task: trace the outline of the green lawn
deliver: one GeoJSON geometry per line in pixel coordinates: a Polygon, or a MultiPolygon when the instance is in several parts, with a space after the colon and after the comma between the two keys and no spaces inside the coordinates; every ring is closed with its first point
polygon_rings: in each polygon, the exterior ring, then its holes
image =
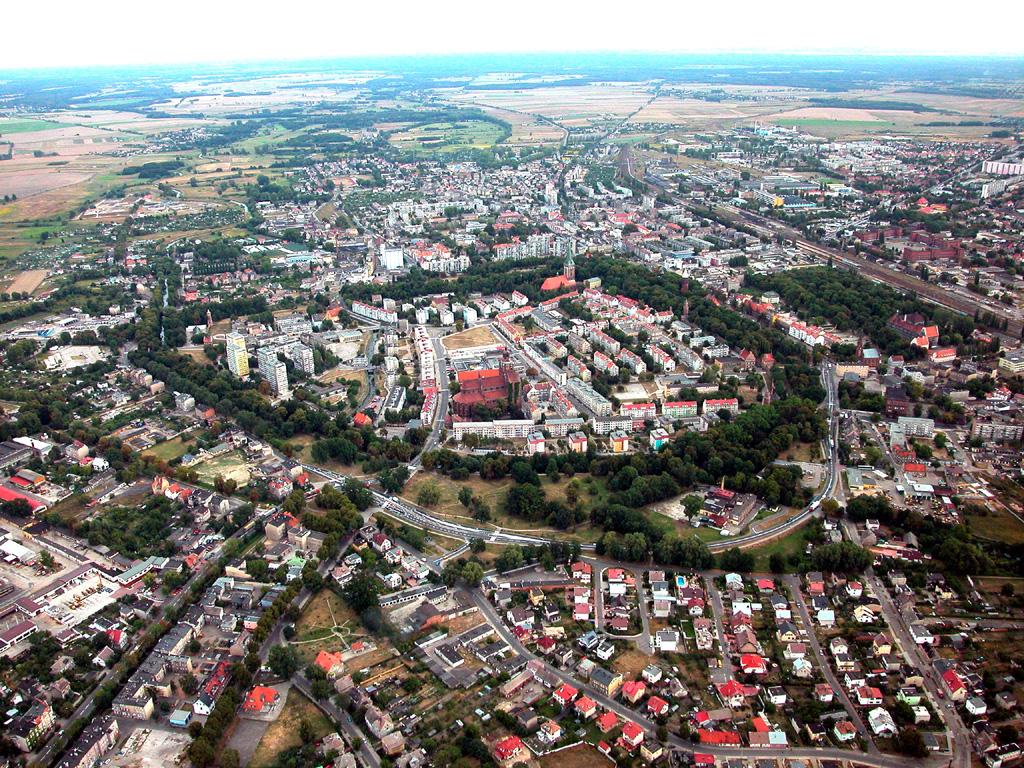
{"type": "Polygon", "coordinates": [[[804,527],[802,526],[779,538],[773,540],[761,546],[746,550],[755,556],[755,571],[769,571],[769,559],[772,554],[778,553],[787,558],[792,555],[798,555],[802,553],[805,546],[804,527]]]}
{"type": "Polygon", "coordinates": [[[971,533],[982,539],[1010,544],[1018,544],[1024,542],[1024,526],[1019,519],[1000,505],[993,504],[986,507],[987,511],[986,515],[967,514],[966,519],[971,533]]]}
{"type": "Polygon", "coordinates": [[[189,446],[185,445],[180,438],[176,438],[158,444],[145,451],[144,454],[152,456],[162,461],[169,462],[189,452],[189,446]]]}
{"type": "Polygon", "coordinates": [[[4,135],[44,130],[60,127],[66,124],[51,121],[35,119],[6,119],[0,121],[0,135],[4,135]]]}

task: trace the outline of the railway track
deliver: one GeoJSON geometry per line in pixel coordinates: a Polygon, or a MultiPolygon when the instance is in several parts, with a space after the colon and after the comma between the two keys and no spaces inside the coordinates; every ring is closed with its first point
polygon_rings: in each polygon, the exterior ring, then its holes
{"type": "Polygon", "coordinates": [[[1024,322],[1013,317],[1004,311],[976,302],[904,273],[888,269],[867,259],[798,239],[795,244],[800,249],[855,269],[868,278],[916,295],[926,301],[962,314],[973,317],[977,311],[990,313],[996,317],[1007,321],[1006,335],[1019,337],[1024,329],[1024,322]]]}

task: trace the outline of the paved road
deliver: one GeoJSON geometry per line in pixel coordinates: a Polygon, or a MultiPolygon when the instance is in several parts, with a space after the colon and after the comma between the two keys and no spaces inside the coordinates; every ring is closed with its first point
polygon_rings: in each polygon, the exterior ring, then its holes
{"type": "Polygon", "coordinates": [[[638,605],[642,627],[642,632],[640,636],[634,639],[639,650],[644,653],[649,655],[653,653],[653,645],[651,637],[650,622],[650,618],[644,584],[644,573],[634,571],[636,578],[636,585],[638,605]]]}
{"type": "Polygon", "coordinates": [[[879,751],[873,740],[858,711],[837,676],[818,639],[807,607],[802,595],[799,578],[792,575],[786,575],[783,579],[790,591],[801,618],[807,640],[811,646],[826,679],[846,709],[860,736],[868,746],[868,751],[876,755],[879,751]]]}
{"type": "MultiPolygon", "coordinates": [[[[914,618],[911,607],[906,615],[898,609],[889,591],[871,568],[863,576],[866,587],[878,600],[883,616],[907,664],[920,672],[926,689],[939,716],[950,738],[952,755],[951,766],[967,766],[971,764],[971,743],[970,732],[951,703],[945,696],[945,686],[931,662],[910,635],[909,625],[914,618]]],[[[860,537],[854,525],[844,519],[843,525],[847,538],[856,543],[860,544],[860,537]]]]}
{"type": "MultiPolygon", "coordinates": [[[[283,613],[269,633],[259,652],[261,663],[266,664],[271,649],[275,646],[286,643],[282,632],[287,622],[283,613]]],[[[355,537],[354,531],[340,542],[338,553],[334,557],[319,563],[317,570],[322,577],[326,577],[329,572],[345,554],[355,537]]],[[[301,612],[315,593],[303,586],[293,601],[293,605],[301,612]]]]}
{"type": "MultiPolygon", "coordinates": [[[[696,746],[692,743],[670,733],[667,743],[670,749],[690,754],[696,752],[712,754],[718,757],[735,757],[749,760],[761,758],[776,759],[782,755],[795,758],[819,759],[854,760],[860,765],[876,768],[937,768],[948,764],[948,759],[938,756],[930,756],[922,760],[906,758],[894,755],[868,754],[833,748],[794,748],[781,752],[777,750],[710,746],[706,745],[696,746]]],[[[648,737],[653,738],[657,725],[642,714],[607,696],[536,656],[521,644],[502,622],[495,609],[479,590],[474,590],[471,595],[481,612],[503,640],[523,657],[541,662],[555,677],[586,693],[604,708],[643,727],[647,732],[648,737]]]]}
{"type": "Polygon", "coordinates": [[[306,696],[340,727],[347,737],[350,744],[357,738],[361,739],[362,743],[359,750],[355,753],[363,765],[369,768],[380,768],[381,762],[376,752],[370,745],[370,740],[355,723],[349,714],[336,706],[329,698],[325,700],[318,700],[313,696],[311,683],[301,672],[297,672],[292,678],[292,682],[296,689],[306,696]]]}
{"type": "Polygon", "coordinates": [[[841,486],[839,479],[838,441],[839,409],[834,367],[831,361],[823,361],[821,371],[822,384],[826,392],[826,405],[829,435],[826,440],[826,481],[824,486],[812,499],[809,505],[798,514],[788,520],[760,531],[737,537],[730,537],[709,543],[708,548],[712,551],[720,551],[735,547],[741,548],[754,546],[764,541],[776,538],[803,525],[808,519],[819,514],[820,505],[823,500],[833,497],[841,486]]]}
{"type": "Polygon", "coordinates": [[[720,649],[719,655],[723,662],[722,671],[726,679],[734,679],[734,670],[731,660],[731,656],[724,626],[724,607],[721,594],[714,582],[714,578],[708,574],[703,577],[706,593],[709,597],[720,649]]]}
{"type": "MultiPolygon", "coordinates": [[[[833,363],[826,361],[822,364],[821,377],[826,393],[825,403],[828,414],[829,434],[827,440],[827,473],[825,486],[812,498],[812,502],[797,515],[772,527],[740,537],[732,537],[709,543],[708,548],[714,552],[735,547],[750,547],[778,537],[801,526],[810,518],[818,514],[821,501],[834,495],[839,486],[838,437],[838,398],[833,363]]],[[[468,541],[474,538],[497,544],[540,545],[554,541],[546,537],[480,528],[437,517],[429,511],[403,499],[374,490],[374,501],[389,514],[406,522],[439,534],[468,541]]],[[[304,469],[324,477],[331,483],[338,484],[345,482],[347,476],[307,463],[304,469]]],[[[583,551],[593,551],[596,546],[592,543],[581,544],[583,551]]],[[[438,417],[431,434],[439,433],[441,421],[438,417]]],[[[446,390],[440,390],[439,394],[447,407],[446,390]]],[[[418,457],[409,464],[415,470],[419,465],[418,457]]],[[[443,409],[439,402],[439,414],[443,409]]]]}
{"type": "MultiPolygon", "coordinates": [[[[97,684],[64,722],[70,723],[80,718],[92,719],[96,714],[95,701],[96,694],[100,687],[112,677],[122,662],[118,662],[118,667],[106,671],[99,679],[97,684]]],[[[214,564],[208,560],[204,567],[192,574],[188,581],[163,605],[163,612],[176,611],[184,607],[194,585],[200,581],[214,564]]],[[[58,730],[35,758],[34,763],[41,765],[48,765],[57,760],[68,745],[63,742],[63,731],[58,730]]],[[[258,520],[255,516],[248,523],[223,542],[221,552],[228,541],[242,538],[250,532],[258,520]]],[[[122,654],[122,661],[137,651],[142,635],[138,632],[133,643],[122,654]]]]}
{"type": "Polygon", "coordinates": [[[968,766],[971,762],[971,745],[970,732],[949,700],[939,696],[939,691],[944,689],[944,685],[931,662],[910,635],[907,618],[898,610],[888,590],[870,569],[864,576],[865,583],[879,602],[884,617],[909,666],[919,671],[937,712],[950,738],[953,757],[952,766],[968,766]]]}
{"type": "MultiPolygon", "coordinates": [[[[829,434],[827,441],[827,470],[826,483],[803,511],[788,520],[756,533],[711,542],[708,546],[713,551],[737,547],[749,547],[777,537],[801,526],[808,519],[817,514],[822,500],[832,496],[838,486],[838,403],[833,365],[826,361],[822,367],[822,382],[826,390],[826,407],[828,412],[829,434]]],[[[392,495],[374,491],[374,501],[391,515],[406,522],[449,537],[467,540],[475,538],[498,544],[540,545],[552,540],[545,537],[479,528],[437,517],[426,509],[392,495]]],[[[308,463],[303,469],[321,475],[334,484],[342,484],[347,478],[343,475],[308,463]]],[[[594,543],[582,544],[583,550],[590,551],[595,549],[594,543]]]]}

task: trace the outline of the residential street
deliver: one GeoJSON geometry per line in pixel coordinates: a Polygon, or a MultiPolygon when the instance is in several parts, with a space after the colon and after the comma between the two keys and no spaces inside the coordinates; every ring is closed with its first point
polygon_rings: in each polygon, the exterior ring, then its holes
{"type": "Polygon", "coordinates": [[[787,575],[782,578],[790,591],[800,615],[806,641],[810,644],[817,659],[818,664],[828,683],[832,686],[835,696],[839,698],[857,729],[859,737],[868,745],[868,751],[873,754],[880,753],[856,707],[836,674],[830,661],[818,639],[807,607],[801,591],[799,576],[787,575]]]}

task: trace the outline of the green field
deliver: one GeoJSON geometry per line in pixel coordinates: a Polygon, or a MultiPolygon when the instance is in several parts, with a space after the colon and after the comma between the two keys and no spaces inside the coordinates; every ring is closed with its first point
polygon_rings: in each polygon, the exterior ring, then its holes
{"type": "Polygon", "coordinates": [[[967,514],[966,519],[972,534],[982,539],[1010,544],[1018,544],[1024,542],[1024,524],[1005,507],[993,504],[987,507],[987,514],[983,515],[967,514]]]}
{"type": "Polygon", "coordinates": [[[476,120],[453,122],[436,122],[399,131],[390,136],[391,143],[403,150],[419,153],[448,153],[475,148],[482,149],[491,147],[501,141],[506,132],[502,127],[492,122],[476,120]]]}
{"type": "Polygon", "coordinates": [[[166,462],[169,462],[182,456],[189,451],[189,446],[185,445],[180,438],[175,438],[158,444],[143,452],[145,454],[166,462]]]}
{"type": "Polygon", "coordinates": [[[51,121],[34,119],[8,119],[6,120],[0,120],[0,135],[4,135],[44,130],[61,127],[66,124],[51,121]]]}
{"type": "Polygon", "coordinates": [[[896,123],[892,121],[854,120],[835,120],[823,118],[776,118],[772,121],[780,125],[813,128],[869,129],[894,127],[896,123]]]}
{"type": "Polygon", "coordinates": [[[806,544],[804,527],[802,526],[793,531],[761,546],[753,547],[746,550],[755,557],[755,572],[767,572],[769,568],[769,560],[772,554],[778,553],[787,558],[793,555],[799,555],[803,553],[806,544]]]}

